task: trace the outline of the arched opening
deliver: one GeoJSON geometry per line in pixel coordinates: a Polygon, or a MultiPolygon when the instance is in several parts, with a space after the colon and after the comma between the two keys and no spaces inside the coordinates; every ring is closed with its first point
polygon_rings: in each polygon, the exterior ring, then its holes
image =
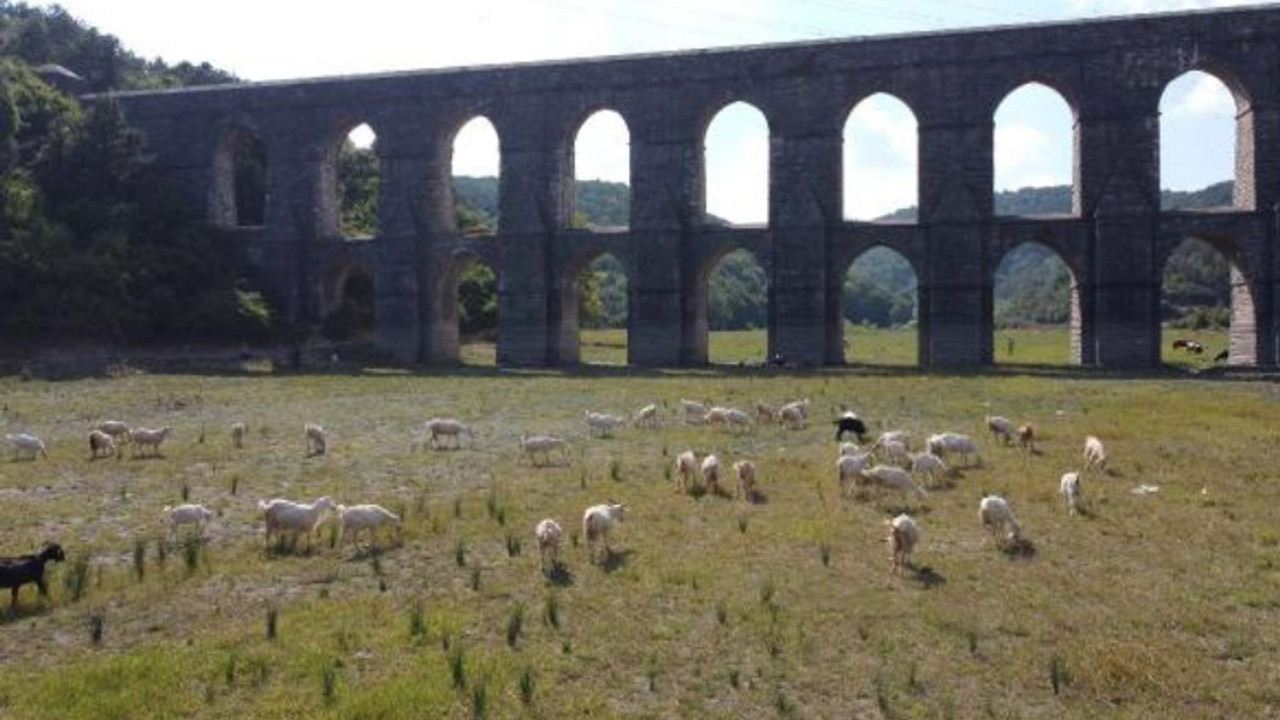
{"type": "Polygon", "coordinates": [[[698,333],[695,343],[709,362],[726,364],[755,363],[765,359],[768,345],[766,330],[768,326],[768,272],[749,250],[737,249],[714,259],[704,270],[697,300],[695,323],[698,333]]]}
{"type": "Polygon", "coordinates": [[[1164,265],[1161,282],[1162,358],[1166,363],[1199,366],[1215,363],[1241,365],[1255,364],[1257,357],[1256,317],[1249,276],[1234,244],[1227,239],[1204,238],[1186,238],[1170,253],[1164,265]]]}
{"type": "Polygon", "coordinates": [[[378,230],[378,194],[380,178],[380,161],[376,151],[376,135],[371,127],[366,123],[354,127],[340,142],[337,151],[335,192],[338,200],[338,230],[344,238],[369,238],[375,236],[378,230]]]}
{"type": "Polygon", "coordinates": [[[917,365],[919,356],[917,327],[918,279],[915,270],[902,254],[883,246],[876,246],[858,256],[847,271],[842,292],[842,337],[845,363],[888,365],[917,365]]]}
{"type": "Polygon", "coordinates": [[[462,126],[454,137],[452,163],[452,181],[456,227],[462,235],[492,235],[500,228],[500,142],[495,128],[487,118],[478,115],[462,126]]]}
{"type": "Polygon", "coordinates": [[[735,102],[720,110],[709,124],[704,137],[705,211],[709,224],[767,224],[769,212],[769,125],[763,113],[753,106],[743,102],[735,102]]]}
{"type": "Polygon", "coordinates": [[[996,215],[1027,216],[1079,214],[1078,194],[1074,183],[1075,113],[1059,93],[1043,84],[1032,82],[1023,85],[1006,96],[994,113],[994,211],[996,215]]]}
{"type": "Polygon", "coordinates": [[[1080,316],[1078,290],[1072,271],[1055,250],[1039,242],[1025,242],[1007,252],[996,267],[994,276],[993,361],[998,364],[1065,365],[1080,364],[1079,338],[1080,316]]]}
{"type": "Polygon", "coordinates": [[[258,227],[265,224],[267,204],[267,157],[264,144],[258,136],[246,128],[238,127],[227,133],[215,159],[215,177],[211,212],[213,223],[225,227],[258,227]]]}
{"type": "Polygon", "coordinates": [[[593,364],[626,365],[628,360],[627,314],[628,310],[628,282],[625,267],[617,257],[610,253],[603,253],[567,272],[561,298],[560,358],[562,362],[580,362],[593,364]]]}
{"type": "Polygon", "coordinates": [[[1200,71],[1188,71],[1166,85],[1160,101],[1160,161],[1161,205],[1168,210],[1234,207],[1235,195],[1237,156],[1237,102],[1228,87],[1214,75],[1200,71]]]}
{"type": "Polygon", "coordinates": [[[576,135],[573,154],[574,184],[569,223],[573,227],[601,230],[629,228],[630,198],[630,166],[629,133],[625,120],[616,111],[602,110],[594,113],[581,125],[576,135]]]}
{"type": "Polygon", "coordinates": [[[457,351],[448,353],[464,364],[491,366],[496,364],[496,345],[499,323],[498,275],[494,268],[473,254],[465,253],[456,258],[450,281],[446,283],[445,291],[453,294],[441,304],[445,314],[443,325],[445,332],[452,333],[452,338],[444,338],[445,344],[457,351]]]}
{"type": "Polygon", "coordinates": [[[917,216],[918,194],[918,130],[915,116],[907,105],[892,95],[878,93],[861,101],[848,116],[843,130],[843,203],[845,220],[913,222],[917,216]]]}
{"type": "Polygon", "coordinates": [[[367,268],[353,263],[344,263],[334,267],[327,277],[320,333],[327,340],[337,343],[364,342],[372,338],[376,324],[376,298],[374,277],[367,268]]]}

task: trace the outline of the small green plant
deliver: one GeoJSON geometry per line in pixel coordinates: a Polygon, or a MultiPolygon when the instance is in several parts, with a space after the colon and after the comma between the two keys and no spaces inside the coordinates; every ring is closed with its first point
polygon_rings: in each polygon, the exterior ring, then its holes
{"type": "Polygon", "coordinates": [[[522,670],[518,678],[519,693],[522,704],[527,706],[532,704],[536,687],[536,677],[531,666],[526,665],[522,670]]]}
{"type": "Polygon", "coordinates": [[[1055,653],[1051,658],[1049,669],[1051,685],[1055,695],[1059,695],[1060,693],[1070,681],[1069,675],[1064,661],[1061,656],[1055,653]]]}
{"type": "Polygon", "coordinates": [[[371,554],[370,562],[371,570],[376,577],[382,577],[384,573],[381,561],[381,553],[375,549],[371,554]]]}
{"type": "Polygon", "coordinates": [[[89,614],[88,623],[91,643],[96,646],[101,644],[103,636],[105,624],[105,618],[99,611],[89,614]]]}
{"type": "Polygon", "coordinates": [[[828,568],[830,564],[830,556],[831,552],[830,547],[827,543],[821,543],[819,549],[820,559],[823,566],[828,568]]]}
{"type": "Polygon", "coordinates": [[[488,699],[487,686],[487,682],[482,678],[473,684],[470,690],[470,694],[473,720],[484,720],[487,716],[488,699]]]}
{"type": "Polygon", "coordinates": [[[580,474],[579,481],[580,489],[585,490],[587,489],[587,478],[585,470],[580,474]]]}
{"type": "Polygon", "coordinates": [[[968,649],[971,656],[975,656],[978,654],[979,638],[977,631],[970,628],[966,633],[968,649]]]}
{"type": "Polygon", "coordinates": [[[657,679],[660,673],[659,666],[655,655],[650,655],[646,663],[646,675],[650,692],[657,692],[657,679]]]}
{"type": "Polygon", "coordinates": [[[466,546],[464,541],[460,538],[455,541],[454,554],[455,562],[458,567],[465,567],[466,561],[466,546]]]}
{"type": "Polygon", "coordinates": [[[486,497],[486,508],[488,515],[491,520],[497,520],[498,514],[501,506],[496,489],[491,487],[486,497]]]}
{"type": "Polygon", "coordinates": [[[749,521],[747,516],[743,515],[738,515],[736,521],[737,527],[740,533],[745,534],[747,530],[749,521]]]}
{"type": "Polygon", "coordinates": [[[610,477],[614,482],[622,482],[621,463],[617,458],[610,461],[609,471],[610,477]]]}
{"type": "Polygon", "coordinates": [[[266,626],[266,639],[273,642],[277,637],[279,608],[273,605],[267,607],[266,626]]]}
{"type": "Polygon", "coordinates": [[[199,536],[188,534],[183,538],[182,544],[184,563],[188,574],[194,573],[198,568],[200,563],[202,547],[199,536]]]}
{"type": "Polygon", "coordinates": [[[479,567],[472,567],[469,576],[468,585],[472,591],[479,591],[481,583],[481,571],[479,567]]]}
{"type": "Polygon", "coordinates": [[[553,590],[547,593],[544,605],[543,617],[544,623],[555,629],[559,629],[561,623],[559,594],[553,590]]]}
{"type": "Polygon", "coordinates": [[[326,703],[332,703],[336,698],[338,674],[341,667],[341,661],[335,658],[326,663],[322,671],[322,695],[326,703]]]}
{"type": "Polygon", "coordinates": [[[461,689],[466,687],[466,663],[464,651],[459,643],[451,643],[448,651],[446,657],[450,672],[453,689],[461,689]]]}
{"type": "Polygon", "coordinates": [[[427,629],[425,620],[423,603],[419,601],[410,609],[409,616],[409,631],[411,639],[418,640],[425,638],[427,629]]]}
{"type": "Polygon", "coordinates": [[[133,567],[136,580],[140,582],[145,578],[145,566],[146,540],[142,538],[136,538],[134,543],[133,554],[133,567]]]}
{"type": "Polygon", "coordinates": [[[514,533],[508,532],[505,539],[506,549],[509,557],[516,557],[522,554],[522,541],[519,536],[515,535],[514,533]]]}
{"type": "Polygon", "coordinates": [[[230,481],[230,493],[233,497],[238,494],[238,487],[240,478],[238,474],[232,474],[230,481]]]}
{"type": "Polygon", "coordinates": [[[453,513],[455,518],[460,519],[462,516],[463,500],[461,496],[455,496],[453,503],[453,513]]]}
{"type": "Polygon", "coordinates": [[[70,563],[69,570],[64,576],[64,584],[72,602],[77,602],[84,597],[88,589],[89,579],[90,561],[87,554],[77,554],[70,563]]]}
{"type": "Polygon", "coordinates": [[[238,673],[239,657],[237,653],[232,652],[225,659],[223,665],[223,673],[226,685],[232,688],[236,683],[238,673]]]}
{"type": "Polygon", "coordinates": [[[185,480],[181,487],[181,493],[180,491],[181,498],[184,503],[189,501],[190,491],[189,486],[185,480]]]}
{"type": "Polygon", "coordinates": [[[785,691],[779,688],[775,696],[775,708],[779,716],[786,718],[794,717],[796,713],[797,709],[793,701],[786,695],[785,691]]]}
{"type": "Polygon", "coordinates": [[[730,685],[735,689],[740,689],[740,670],[735,668],[729,671],[728,677],[730,685]]]}
{"type": "Polygon", "coordinates": [[[776,585],[770,577],[762,583],[758,591],[759,599],[762,605],[768,606],[772,605],[776,594],[776,585]]]}
{"type": "Polygon", "coordinates": [[[166,542],[162,539],[156,543],[156,555],[157,563],[163,568],[167,560],[167,554],[168,550],[166,542]]]}
{"type": "Polygon", "coordinates": [[[516,603],[512,608],[507,621],[506,630],[506,638],[509,646],[514,649],[522,632],[525,612],[525,607],[523,603],[516,603]]]}

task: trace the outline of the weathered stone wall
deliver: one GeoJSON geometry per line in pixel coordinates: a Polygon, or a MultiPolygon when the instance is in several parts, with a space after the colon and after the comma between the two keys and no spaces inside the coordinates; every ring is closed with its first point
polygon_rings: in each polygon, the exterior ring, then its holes
{"type": "Polygon", "coordinates": [[[1073,355],[1081,364],[1145,368],[1159,362],[1159,275],[1168,250],[1185,236],[1209,238],[1237,264],[1231,363],[1273,365],[1280,359],[1280,262],[1275,251],[1280,195],[1280,7],[1254,8],[697,52],[279,82],[116,95],[175,185],[213,220],[227,222],[229,138],[246,131],[262,141],[267,157],[267,216],[263,227],[234,230],[290,317],[313,321],[323,307],[322,280],[343,251],[333,192],[335,147],[352,127],[366,121],[378,134],[382,173],[378,237],[354,253],[376,278],[378,341],[408,361],[448,361],[457,353],[455,286],[460,265],[477,256],[493,263],[500,279],[499,362],[516,366],[572,362],[578,357],[571,277],[596,245],[620,255],[629,270],[629,360],[648,366],[706,361],[706,264],[734,247],[748,247],[769,270],[769,351],[809,365],[841,362],[840,282],[856,254],[879,243],[902,251],[918,273],[920,363],[929,367],[978,365],[992,362],[993,271],[1004,252],[1024,241],[1043,242],[1059,252],[1073,273],[1073,355]],[[1236,207],[1229,212],[1171,215],[1159,209],[1159,101],[1166,84],[1190,69],[1212,72],[1234,91],[1239,108],[1236,207]],[[1030,81],[1058,90],[1076,118],[1075,214],[1073,218],[1008,219],[993,214],[993,112],[1007,93],[1030,81]],[[919,222],[889,227],[842,220],[841,133],[851,107],[878,91],[898,97],[916,114],[919,137],[919,222]],[[770,218],[766,228],[710,228],[704,222],[703,137],[716,111],[738,99],[760,108],[770,124],[770,218]],[[585,118],[601,108],[615,110],[627,121],[631,144],[632,227],[607,242],[568,228],[574,135],[585,118]],[[500,226],[495,238],[461,239],[454,228],[450,181],[452,142],[459,127],[478,114],[492,121],[501,139],[500,226]]]}

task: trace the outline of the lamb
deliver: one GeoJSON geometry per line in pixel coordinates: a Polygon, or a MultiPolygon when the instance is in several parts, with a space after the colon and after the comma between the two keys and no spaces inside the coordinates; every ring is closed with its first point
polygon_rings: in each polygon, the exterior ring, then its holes
{"type": "Polygon", "coordinates": [[[159,429],[143,428],[137,428],[131,432],[131,437],[134,447],[134,456],[146,455],[159,456],[159,447],[171,433],[171,429],[167,426],[159,429]]]}
{"type": "Polygon", "coordinates": [[[632,422],[638,427],[645,427],[654,428],[658,427],[658,409],[656,404],[650,404],[643,407],[634,414],[632,422]]]}
{"type": "Polygon", "coordinates": [[[982,462],[976,443],[967,435],[951,432],[945,432],[930,436],[926,444],[927,451],[945,459],[949,454],[958,454],[964,457],[966,467],[969,463],[970,454],[976,457],[978,464],[982,462]]]}
{"type": "Polygon", "coordinates": [[[90,460],[114,456],[120,458],[115,441],[111,435],[96,429],[89,432],[89,445],[91,452],[90,460]]]}
{"type": "Polygon", "coordinates": [[[999,416],[993,416],[987,415],[985,418],[985,423],[988,430],[993,437],[1001,440],[1004,444],[1008,445],[1013,443],[1016,430],[1013,422],[1006,418],[999,416]]]}
{"type": "Polygon", "coordinates": [[[793,404],[784,406],[778,410],[777,415],[778,422],[788,429],[796,430],[805,428],[807,424],[807,414],[803,406],[793,404]]]}
{"type": "Polygon", "coordinates": [[[695,475],[698,471],[699,466],[697,458],[692,449],[679,454],[676,458],[675,462],[675,466],[677,486],[677,491],[683,492],[687,492],[694,482],[695,475]]]}
{"type": "Polygon", "coordinates": [[[533,466],[538,467],[551,464],[551,451],[557,452],[559,456],[559,461],[567,465],[569,461],[569,441],[560,437],[548,435],[535,435],[531,436],[522,434],[520,441],[520,456],[518,462],[527,457],[533,466]],[[538,458],[540,453],[543,462],[539,463],[538,458]]]}
{"type": "Polygon", "coordinates": [[[1073,516],[1078,514],[1082,490],[1081,485],[1080,472],[1068,472],[1063,474],[1061,478],[1059,491],[1063,498],[1067,508],[1068,514],[1073,516]]]}
{"type": "Polygon", "coordinates": [[[231,425],[230,432],[232,446],[237,449],[243,448],[243,442],[246,432],[246,425],[242,422],[236,422],[231,425]]]}
{"type": "Polygon", "coordinates": [[[1017,543],[1021,538],[1021,526],[1015,518],[1007,501],[1003,497],[991,495],[983,498],[980,503],[979,518],[984,529],[992,535],[998,545],[1002,545],[1017,543]]]}
{"type": "Polygon", "coordinates": [[[737,479],[737,497],[751,500],[756,497],[756,466],[752,461],[746,460],[741,460],[734,463],[733,470],[737,479]]]}
{"type": "Polygon", "coordinates": [[[938,474],[946,475],[949,470],[942,458],[932,453],[925,452],[916,454],[911,456],[911,471],[913,475],[919,474],[928,478],[928,486],[932,487],[938,474]]]}
{"type": "Polygon", "coordinates": [[[589,411],[584,411],[584,415],[590,430],[599,432],[601,437],[609,437],[614,429],[625,424],[625,420],[617,416],[601,413],[597,413],[589,411]]]}
{"type": "Polygon", "coordinates": [[[888,528],[887,540],[891,548],[892,574],[899,574],[910,565],[910,558],[914,548],[918,542],[920,535],[919,527],[909,515],[901,514],[891,520],[885,521],[888,528]]]}
{"type": "Polygon", "coordinates": [[[461,437],[465,434],[474,445],[474,438],[471,428],[466,424],[454,418],[441,418],[437,417],[426,420],[423,425],[424,446],[429,446],[440,450],[445,447],[441,441],[444,437],[451,438],[452,442],[449,447],[455,449],[461,448],[461,437]]]}
{"type": "Polygon", "coordinates": [[[5,438],[10,443],[13,459],[25,458],[34,461],[38,455],[47,459],[47,451],[45,443],[37,436],[27,433],[6,434],[5,438]]]}
{"type": "Polygon", "coordinates": [[[1106,451],[1101,441],[1095,436],[1090,435],[1086,437],[1084,449],[1085,468],[1086,472],[1090,470],[1105,474],[1107,457],[1106,451]]]}
{"type": "Polygon", "coordinates": [[[1018,447],[1024,451],[1035,454],[1036,450],[1034,445],[1035,433],[1033,425],[1029,423],[1017,427],[1017,441],[1018,447]]]}
{"type": "Polygon", "coordinates": [[[378,529],[384,525],[392,525],[395,529],[398,541],[402,536],[402,522],[400,517],[379,505],[373,504],[366,504],[347,506],[339,504],[336,508],[342,530],[341,541],[344,547],[348,540],[358,541],[361,531],[368,530],[371,537],[370,543],[377,548],[378,529]]]}
{"type": "Polygon", "coordinates": [[[65,561],[66,555],[61,546],[52,542],[45,542],[36,553],[14,557],[0,557],[0,588],[11,588],[11,602],[9,610],[11,614],[16,611],[19,590],[22,585],[29,583],[36,583],[39,596],[46,597],[48,593],[44,575],[46,563],[65,561]]]}
{"type": "Polygon", "coordinates": [[[896,489],[906,493],[910,493],[922,498],[926,495],[925,491],[914,483],[911,473],[899,467],[884,465],[877,465],[867,470],[863,470],[861,474],[867,480],[875,484],[896,489]]]}
{"type": "Polygon", "coordinates": [[[707,413],[710,409],[706,403],[684,399],[680,401],[684,416],[684,420],[686,424],[700,424],[707,413]]]}
{"type": "Polygon", "coordinates": [[[701,464],[701,471],[704,487],[707,493],[714,494],[719,494],[721,490],[719,480],[720,464],[717,456],[713,454],[709,454],[703,460],[701,464]]]}
{"type": "Polygon", "coordinates": [[[123,444],[127,444],[130,440],[131,431],[128,425],[121,421],[110,420],[100,422],[94,429],[111,436],[117,445],[123,444]]]}
{"type": "Polygon", "coordinates": [[[857,414],[851,411],[844,411],[832,422],[837,426],[836,440],[841,441],[846,433],[853,433],[857,438],[859,442],[865,442],[865,438],[867,430],[865,423],[857,414]]]}
{"type": "Polygon", "coordinates": [[[175,534],[179,525],[196,525],[199,532],[198,536],[203,539],[206,525],[214,517],[214,513],[205,506],[197,504],[185,504],[174,507],[165,506],[162,512],[162,519],[166,526],[166,536],[171,537],[175,534]]]}
{"type": "Polygon", "coordinates": [[[540,552],[543,574],[548,572],[548,559],[553,572],[559,564],[558,556],[563,534],[562,528],[554,519],[548,518],[537,523],[535,527],[535,536],[540,552]]]}
{"type": "Polygon", "coordinates": [[[326,512],[336,507],[329,497],[325,496],[310,504],[299,503],[279,498],[268,501],[259,501],[258,506],[264,512],[266,545],[269,546],[273,534],[280,538],[282,532],[288,531],[296,537],[297,533],[305,533],[310,549],[312,534],[326,512]]]}
{"type": "Polygon", "coordinates": [[[762,401],[758,400],[755,405],[755,413],[757,421],[766,422],[772,422],[778,420],[779,409],[762,401]]]}
{"type": "Polygon", "coordinates": [[[871,465],[872,455],[868,452],[841,456],[837,459],[836,465],[838,481],[842,494],[847,495],[851,486],[860,485],[863,478],[863,472],[871,465]]]}
{"type": "Polygon", "coordinates": [[[588,543],[589,561],[595,561],[597,543],[603,544],[606,558],[610,556],[612,551],[609,545],[609,537],[615,524],[622,521],[626,510],[623,505],[610,501],[606,503],[588,507],[584,512],[583,519],[583,535],[588,543]]]}
{"type": "Polygon", "coordinates": [[[306,442],[306,453],[307,457],[326,454],[327,434],[323,427],[317,424],[307,422],[304,426],[304,435],[306,442]]]}

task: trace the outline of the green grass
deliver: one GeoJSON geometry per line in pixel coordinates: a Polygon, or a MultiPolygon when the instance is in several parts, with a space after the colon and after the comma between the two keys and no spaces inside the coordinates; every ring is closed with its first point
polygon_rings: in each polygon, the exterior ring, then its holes
{"type": "Polygon", "coordinates": [[[854,370],[755,372],[732,370],[572,374],[532,371],[221,377],[139,375],[52,383],[0,378],[3,432],[31,430],[49,442],[49,460],[0,463],[0,554],[26,553],[48,538],[64,544],[70,561],[51,567],[47,602],[25,587],[14,616],[0,616],[0,718],[562,717],[1261,718],[1279,704],[1280,606],[1280,492],[1271,455],[1280,389],[1265,381],[1019,375],[863,375],[854,370]],[[851,405],[879,429],[979,432],[984,411],[1036,423],[1042,454],[1030,457],[983,441],[984,461],[920,502],[886,494],[862,501],[838,497],[830,416],[851,405]],[[371,557],[366,549],[330,547],[322,531],[309,551],[264,551],[256,502],[263,497],[315,498],[323,493],[343,503],[375,502],[405,513],[404,539],[371,557]],[[538,552],[510,553],[512,532],[532,546],[534,523],[553,516],[574,536],[583,507],[611,498],[629,506],[605,567],[587,563],[585,538],[565,539],[557,585],[542,575],[538,552]],[[756,462],[765,503],[673,494],[668,465],[685,448],[756,462]],[[676,422],[681,396],[742,407],[809,396],[814,423],[801,432],[766,425],[739,437],[676,422]],[[89,460],[83,437],[90,423],[108,416],[175,430],[160,459],[89,460]],[[218,512],[194,563],[179,543],[159,562],[160,508],[178,502],[184,482],[191,498],[218,512]],[[975,509],[984,490],[1008,497],[1036,552],[1011,559],[982,536],[975,509]],[[1111,474],[1086,480],[1084,516],[1068,518],[1056,493],[1060,473],[1078,467],[1084,434],[1099,434],[1109,447],[1111,474]],[[923,528],[914,574],[893,578],[881,523],[907,507],[923,528]],[[438,453],[414,448],[414,434],[425,416],[448,414],[473,424],[476,446],[438,453]],[[571,466],[532,468],[514,453],[521,432],[559,433],[575,441],[571,466]],[[659,402],[663,423],[659,429],[622,428],[609,440],[588,437],[581,410],[626,413],[659,402]],[[302,423],[324,424],[331,436],[327,455],[304,458],[302,423]],[[249,423],[244,450],[234,451],[226,431],[235,419],[249,423]],[[1161,488],[1145,497],[1129,492],[1142,483],[1161,488]],[[139,539],[151,539],[137,572],[139,539]]]}

